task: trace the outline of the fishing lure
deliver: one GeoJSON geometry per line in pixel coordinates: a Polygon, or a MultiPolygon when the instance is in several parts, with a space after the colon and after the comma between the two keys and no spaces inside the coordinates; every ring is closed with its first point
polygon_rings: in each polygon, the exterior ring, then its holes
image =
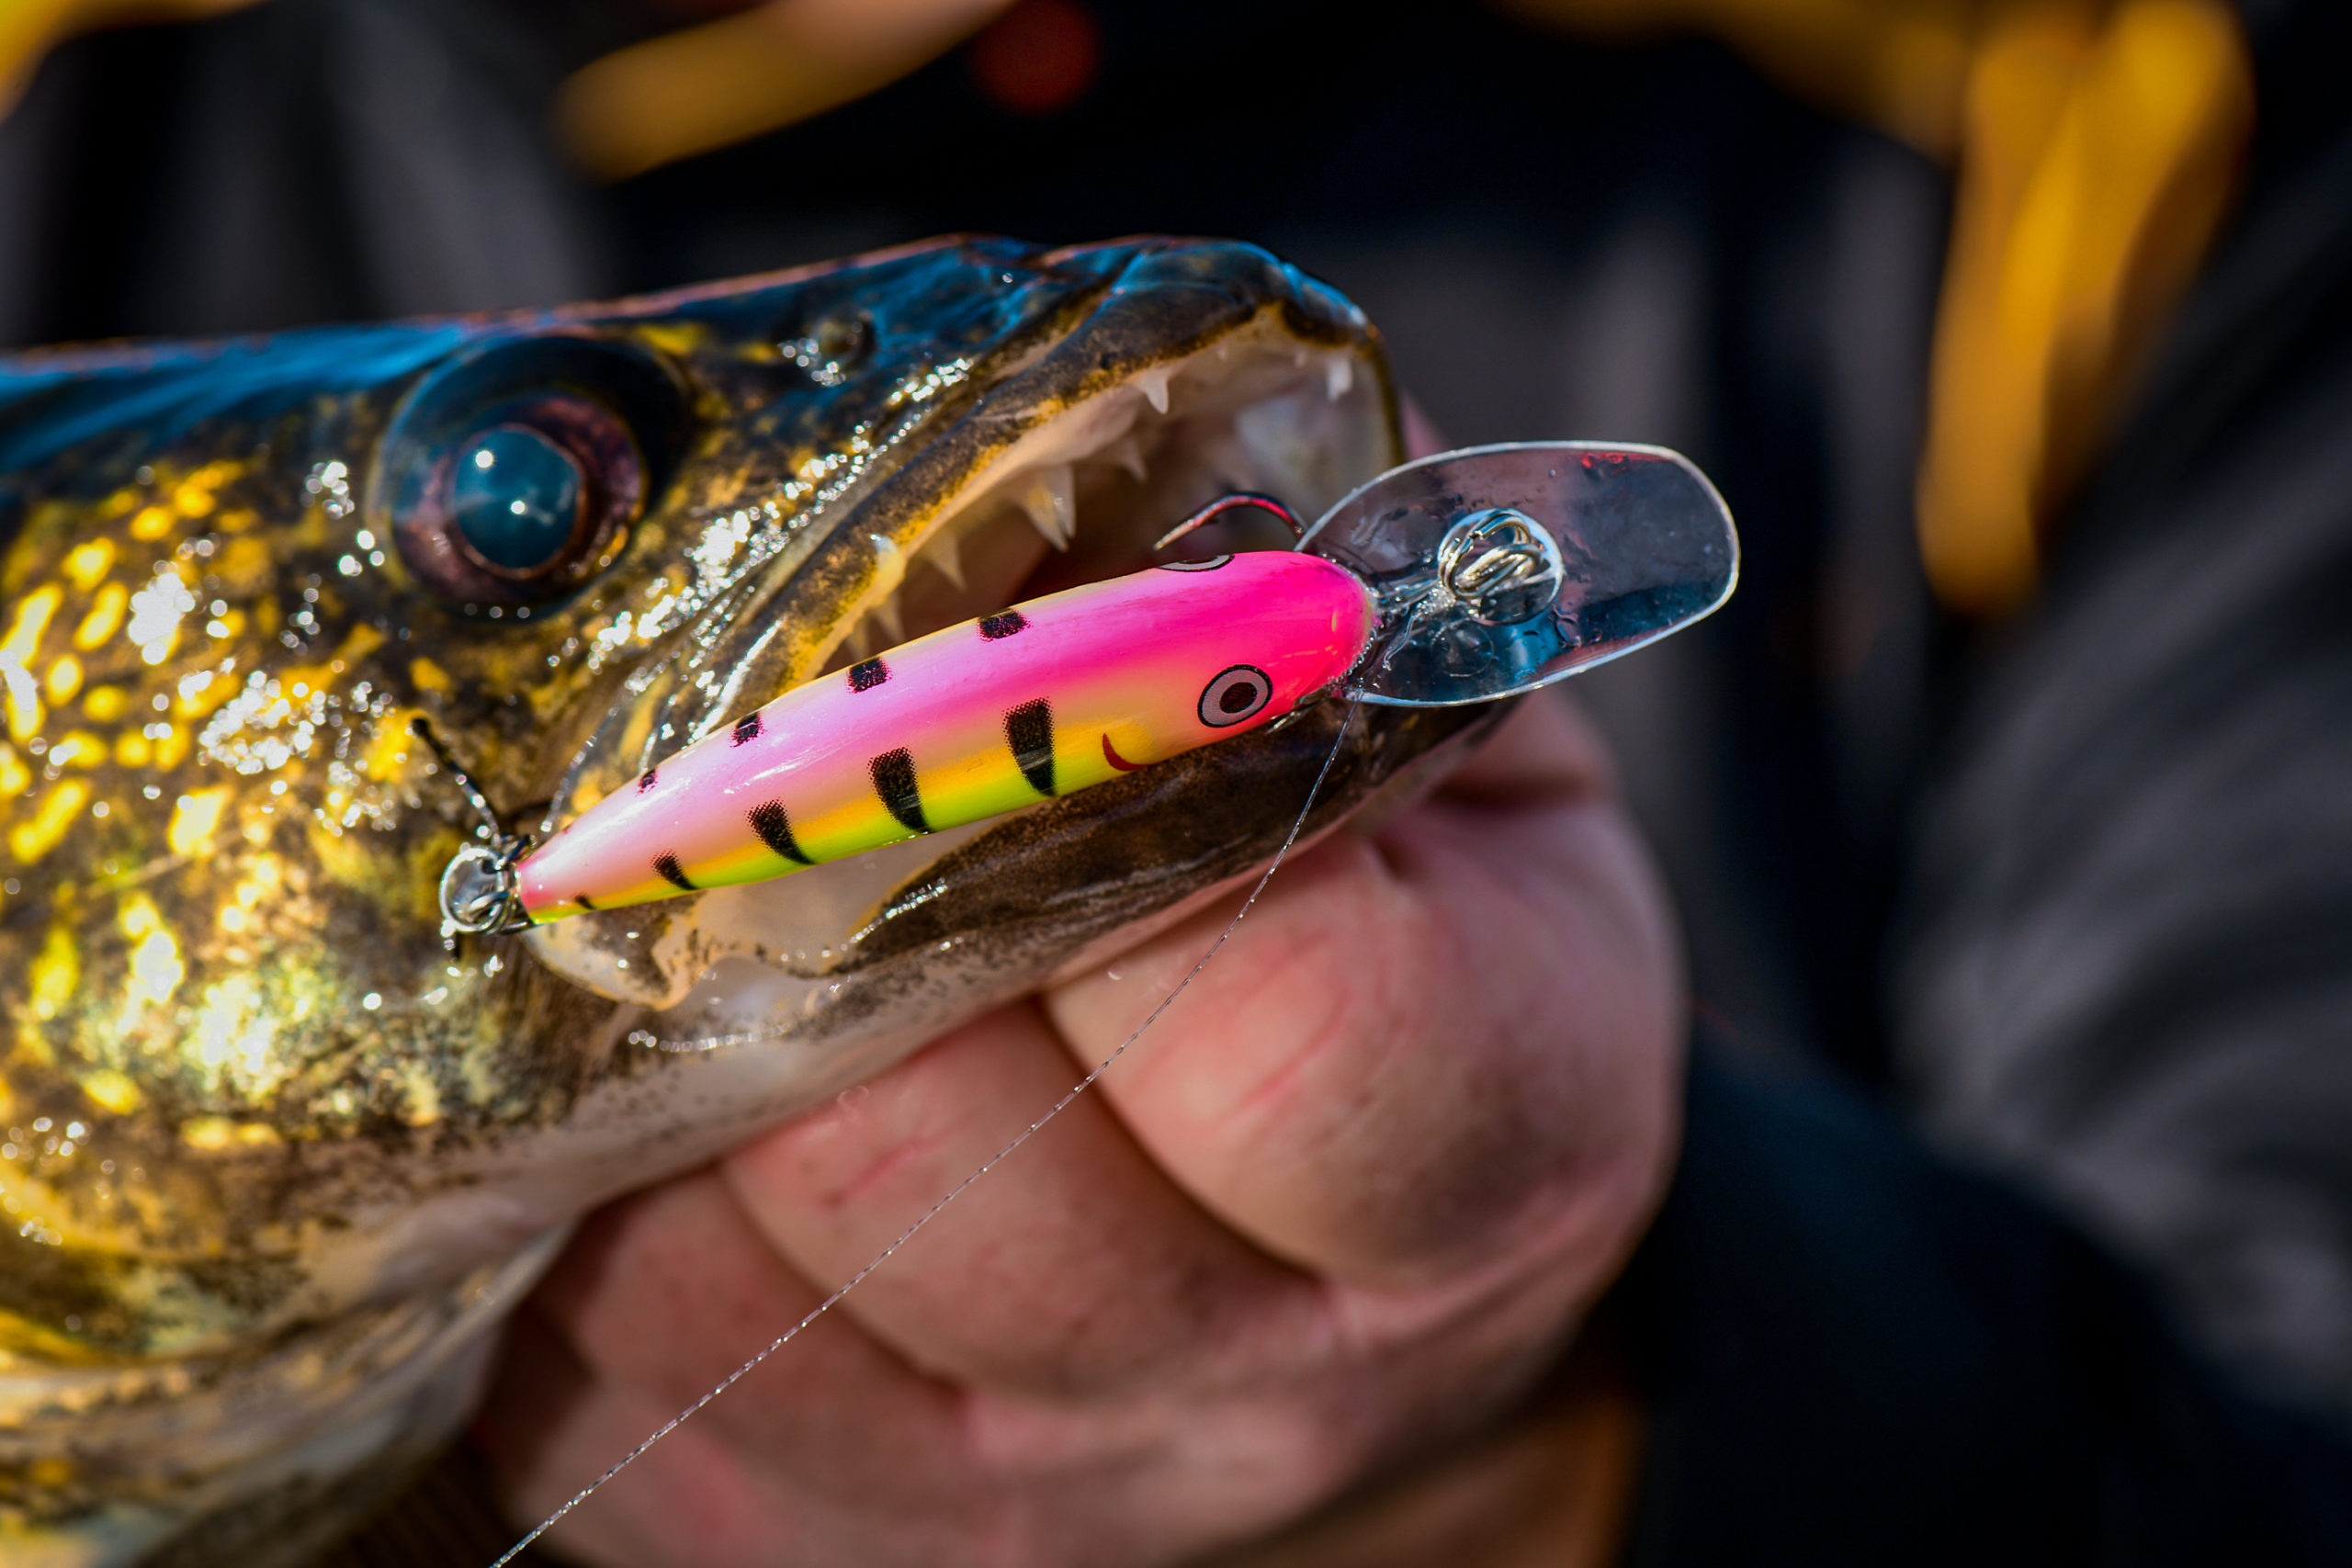
{"type": "MultiPolygon", "coordinates": [[[[1380,705],[1434,706],[1495,700],[1538,688],[1679,629],[1720,606],[1736,582],[1738,542],[1724,503],[1694,466],[1663,448],[1546,443],[1466,448],[1393,468],[1341,501],[1302,535],[1296,549],[1183,560],[1045,596],[923,637],[792,690],[675,754],[591,807],[540,846],[512,835],[461,849],[442,879],[443,915],[453,932],[524,931],[567,916],[774,877],[939,829],[982,820],[1237,736],[1331,694],[1380,705]]],[[[1227,496],[1185,521],[1162,547],[1230,505],[1259,505],[1297,525],[1272,497],[1227,496]]]]}

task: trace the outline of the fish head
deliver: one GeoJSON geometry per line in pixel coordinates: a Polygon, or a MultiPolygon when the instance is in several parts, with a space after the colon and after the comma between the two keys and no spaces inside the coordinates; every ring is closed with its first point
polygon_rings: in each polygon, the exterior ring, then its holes
{"type": "MultiPolygon", "coordinates": [[[[508,828],[545,836],[672,752],[805,680],[1021,597],[1137,568],[1170,525],[1219,493],[1269,491],[1310,517],[1400,457],[1396,403],[1376,335],[1341,296],[1250,245],[1153,239],[1054,251],[974,238],[609,305],[213,342],[38,352],[0,360],[0,1512],[141,1549],[212,1517],[271,1518],[257,1491],[356,1485],[361,1460],[447,1433],[493,1323],[574,1214],[846,1087],[954,1023],[1199,905],[1272,852],[1337,744],[1317,826],[1404,779],[1476,717],[1387,710],[1340,732],[1332,704],[1076,795],[772,883],[575,919],[526,936],[453,937],[436,896],[451,857],[492,833],[454,769],[508,828]]],[[[1199,550],[1285,545],[1239,524],[1199,550]]]]}

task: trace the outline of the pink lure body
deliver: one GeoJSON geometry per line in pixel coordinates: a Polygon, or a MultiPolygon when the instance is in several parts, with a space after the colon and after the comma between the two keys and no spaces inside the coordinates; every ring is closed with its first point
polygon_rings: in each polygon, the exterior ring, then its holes
{"type": "Polygon", "coordinates": [[[1068,590],[932,634],[795,689],[664,761],[583,813],[518,866],[520,902],[534,921],[763,879],[1073,792],[1266,723],[1345,676],[1364,652],[1375,626],[1374,600],[1349,570],[1312,555],[1264,552],[1163,568],[1068,590]]]}

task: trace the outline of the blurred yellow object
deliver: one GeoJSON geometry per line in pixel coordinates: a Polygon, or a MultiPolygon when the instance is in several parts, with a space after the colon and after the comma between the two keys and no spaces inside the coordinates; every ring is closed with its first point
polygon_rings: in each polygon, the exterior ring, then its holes
{"type": "Polygon", "coordinates": [[[1503,9],[1532,19],[1618,38],[1696,29],[1719,36],[1798,91],[1957,164],[1956,213],[1935,331],[1928,423],[1917,485],[1917,525],[1923,564],[1939,598],[1956,610],[1984,615],[2014,607],[2030,592],[2039,572],[2042,529],[2086,472],[2151,344],[2195,273],[2222,214],[2254,112],[2250,60],[2236,17],[2222,0],[1498,0],[1503,9]]]}
{"type": "Polygon", "coordinates": [[[613,180],[784,127],[872,92],[930,62],[992,20],[1011,0],[772,0],[752,8],[629,46],[590,63],[564,85],[557,111],[560,136],[580,164],[598,176],[613,180]]]}
{"type": "Polygon", "coordinates": [[[97,28],[150,22],[193,19],[243,7],[256,0],[0,0],[0,118],[5,118],[17,104],[40,62],[57,43],[78,33],[97,28]]]}
{"type": "Polygon", "coordinates": [[[1709,33],[1732,45],[1783,84],[1842,114],[1870,121],[1933,155],[1948,158],[1957,148],[1962,88],[1983,6],[1968,0],[1494,0],[1498,9],[1525,19],[1621,41],[1635,41],[1690,32],[1709,33]]]}
{"type": "Polygon", "coordinates": [[[2021,8],[1990,28],[1972,60],[1962,118],[1961,175],[1932,360],[1929,426],[1917,489],[1922,560],[1940,598],[1963,612],[2000,612],[2022,601],[2037,580],[2042,528],[2087,470],[2153,343],[2194,275],[2222,216],[2253,114],[2251,70],[2235,18],[2218,0],[2132,0],[2092,28],[2052,24],[2021,8]]]}

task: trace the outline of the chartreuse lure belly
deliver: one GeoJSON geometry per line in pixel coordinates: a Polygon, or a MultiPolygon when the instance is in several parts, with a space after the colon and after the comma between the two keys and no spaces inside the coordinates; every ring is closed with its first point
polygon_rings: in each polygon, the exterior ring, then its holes
{"type": "Polygon", "coordinates": [[[453,931],[519,930],[568,916],[775,877],[930,831],[989,818],[1249,731],[1326,694],[1385,705],[1432,706],[1496,700],[1549,683],[1693,623],[1724,602],[1736,581],[1737,540],[1719,496],[1684,458],[1657,449],[1558,443],[1475,448],[1408,464],[1361,488],[1306,532],[1298,548],[1171,564],[1048,595],[932,634],[790,691],[649,769],[536,847],[512,837],[463,850],[443,880],[443,908],[453,931]]]}

